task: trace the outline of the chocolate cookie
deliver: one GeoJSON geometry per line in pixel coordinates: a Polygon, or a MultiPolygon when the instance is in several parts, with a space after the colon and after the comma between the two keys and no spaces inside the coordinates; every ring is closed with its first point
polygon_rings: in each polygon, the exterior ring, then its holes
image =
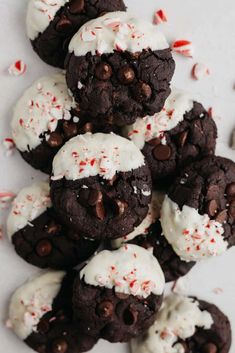
{"type": "Polygon", "coordinates": [[[82,119],[77,117],[78,112],[76,104],[69,94],[67,89],[64,74],[56,74],[51,76],[43,77],[36,81],[23,95],[15,106],[13,119],[11,124],[14,141],[23,158],[33,167],[47,173],[51,173],[53,158],[63,144],[71,138],[78,134],[97,131],[110,132],[110,125],[101,125],[97,126],[86,118],[82,119]]]}
{"type": "Polygon", "coordinates": [[[159,187],[159,184],[169,186],[181,169],[193,161],[199,160],[208,155],[213,155],[215,150],[217,134],[217,128],[215,123],[201,104],[193,101],[188,94],[177,89],[172,89],[172,93],[167,99],[164,107],[162,111],[152,116],[147,116],[142,119],[140,118],[132,125],[125,127],[123,131],[124,136],[132,140],[142,151],[149,165],[154,183],[159,187]]]}
{"type": "Polygon", "coordinates": [[[65,63],[67,71],[66,76],[68,85],[79,105],[81,116],[85,115],[101,123],[108,123],[120,126],[133,123],[139,117],[143,117],[147,114],[152,115],[161,110],[170,91],[169,84],[173,75],[175,66],[168,43],[162,33],[150,23],[134,18],[123,12],[113,12],[105,15],[84,25],[71,40],[69,47],[69,53],[65,63]]]}
{"type": "Polygon", "coordinates": [[[161,212],[161,223],[164,235],[175,251],[184,261],[197,261],[214,256],[219,255],[235,244],[235,234],[234,230],[235,218],[234,206],[235,194],[235,164],[230,160],[222,157],[210,156],[198,162],[190,164],[187,168],[185,168],[173,184],[164,200],[161,212]]]}
{"type": "Polygon", "coordinates": [[[8,218],[7,225],[8,235],[13,244],[18,255],[31,264],[41,268],[46,268],[63,269],[72,268],[86,260],[96,251],[99,245],[99,241],[92,241],[84,238],[80,235],[69,229],[63,225],[52,207],[49,195],[49,185],[46,183],[37,183],[29,187],[22,189],[14,201],[13,206],[8,218]]]}
{"type": "Polygon", "coordinates": [[[114,134],[91,134],[87,133],[73,138],[63,146],[56,156],[53,162],[53,174],[51,184],[51,194],[54,207],[62,221],[77,232],[81,232],[90,238],[99,239],[114,239],[129,233],[142,222],[148,211],[148,205],[151,199],[151,181],[150,172],[139,149],[130,141],[114,134]]]}
{"type": "Polygon", "coordinates": [[[162,301],[162,295],[164,288],[164,276],[160,267],[154,256],[148,251],[140,247],[133,245],[126,245],[115,251],[110,251],[104,250],[97,255],[82,269],[75,282],[73,299],[75,319],[81,331],[92,335],[101,337],[111,342],[125,342],[139,335],[153,323],[157,312],[162,301]]]}
{"type": "Polygon", "coordinates": [[[47,0],[30,0],[28,7],[26,23],[27,23],[27,33],[30,40],[35,51],[43,61],[50,65],[57,67],[64,68],[64,63],[68,50],[68,46],[71,39],[81,26],[88,21],[97,17],[106,12],[117,11],[125,11],[125,6],[122,0],[61,0],[54,2],[47,0]]]}
{"type": "Polygon", "coordinates": [[[131,233],[121,238],[112,241],[112,248],[119,248],[122,244],[127,243],[135,244],[144,248],[153,250],[153,254],[157,259],[161,267],[165,277],[166,282],[174,281],[183,276],[187,274],[195,264],[195,262],[188,262],[181,260],[179,256],[175,253],[172,247],[168,242],[165,237],[162,233],[161,225],[159,220],[160,216],[160,212],[162,204],[164,198],[164,194],[159,192],[153,191],[151,204],[150,205],[148,214],[141,224],[131,233]]]}
{"type": "Polygon", "coordinates": [[[15,291],[11,299],[9,310],[9,322],[13,330],[19,338],[25,341],[28,346],[40,353],[79,353],[87,351],[91,349],[97,341],[97,338],[89,336],[83,333],[82,335],[73,322],[72,297],[74,279],[75,275],[75,271],[67,274],[64,272],[47,272],[36,277],[27,282],[15,291]]]}
{"type": "Polygon", "coordinates": [[[171,353],[175,352],[190,353],[228,353],[231,345],[231,327],[228,319],[215,305],[193,298],[172,294],[165,298],[163,305],[157,316],[156,321],[146,334],[132,341],[132,353],[145,353],[166,352],[171,353]]]}

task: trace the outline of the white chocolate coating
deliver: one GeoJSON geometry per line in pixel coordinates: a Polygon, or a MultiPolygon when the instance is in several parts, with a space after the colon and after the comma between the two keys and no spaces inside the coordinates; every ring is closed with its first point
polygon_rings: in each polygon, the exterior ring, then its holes
{"type": "Polygon", "coordinates": [[[114,248],[118,248],[123,244],[137,237],[137,236],[147,234],[150,226],[158,219],[160,218],[160,212],[163,200],[164,200],[164,193],[157,191],[153,191],[152,196],[151,204],[149,206],[149,210],[147,215],[140,225],[135,228],[134,231],[123,237],[116,239],[112,241],[112,247],[114,248]]]}
{"type": "Polygon", "coordinates": [[[28,4],[27,14],[26,19],[27,34],[30,40],[33,40],[37,38],[39,34],[43,32],[54,18],[59,9],[66,4],[70,0],[30,0],[28,4]]]}
{"type": "Polygon", "coordinates": [[[145,142],[149,141],[155,138],[159,138],[165,145],[165,139],[164,132],[169,131],[177,126],[184,118],[185,113],[190,111],[193,107],[193,100],[188,93],[182,91],[174,88],[173,87],[170,95],[167,99],[164,107],[162,111],[151,116],[147,116],[143,118],[138,118],[135,123],[124,128],[124,135],[130,139],[141,149],[144,147],[145,142]]]}
{"type": "Polygon", "coordinates": [[[198,327],[206,329],[210,329],[213,323],[212,315],[206,311],[201,311],[199,307],[199,302],[191,298],[173,294],[165,298],[162,307],[157,315],[156,321],[148,331],[146,337],[142,337],[132,340],[131,345],[132,353],[184,353],[185,351],[181,343],[174,344],[180,339],[184,340],[193,336],[198,327]]]}
{"type": "Polygon", "coordinates": [[[116,172],[127,172],[140,167],[144,165],[144,157],[138,148],[130,141],[115,134],[111,134],[95,133],[97,134],[86,133],[86,134],[77,136],[68,141],[60,150],[55,157],[53,163],[53,179],[60,179],[64,177],[68,180],[75,180],[87,177],[99,175],[105,179],[112,179],[116,172]]]}
{"type": "Polygon", "coordinates": [[[200,215],[197,210],[191,207],[184,205],[181,211],[178,205],[167,196],[166,196],[163,203],[161,211],[161,223],[164,235],[180,258],[185,261],[197,261],[219,255],[226,251],[228,247],[228,243],[223,237],[224,229],[222,224],[214,220],[210,220],[208,214],[200,215]]]}
{"type": "Polygon", "coordinates": [[[64,74],[54,74],[50,76],[43,77],[33,83],[33,85],[25,91],[23,95],[18,101],[14,109],[13,119],[11,123],[12,133],[15,143],[18,149],[23,152],[33,149],[40,145],[43,139],[43,135],[48,132],[53,132],[56,128],[59,120],[63,119],[68,120],[71,118],[70,109],[76,105],[73,100],[69,95],[64,74]]]}
{"type": "Polygon", "coordinates": [[[16,290],[16,291],[11,298],[9,309],[9,319],[13,330],[20,339],[25,340],[29,335],[37,330],[37,325],[42,317],[48,312],[52,310],[52,305],[55,298],[60,290],[62,281],[66,272],[52,271],[40,275],[30,280],[16,290]]]}
{"type": "Polygon", "coordinates": [[[83,56],[90,52],[94,55],[96,54],[100,55],[106,53],[111,53],[115,51],[128,51],[133,53],[141,51],[145,49],[159,50],[168,48],[169,46],[163,34],[151,23],[138,18],[134,18],[128,13],[119,11],[119,12],[108,13],[89,22],[82,26],[72,39],[69,46],[69,52],[74,52],[75,56],[83,56]]]}
{"type": "Polygon", "coordinates": [[[114,288],[116,292],[147,298],[151,293],[158,295],[163,294],[165,282],[164,275],[157,260],[150,251],[135,245],[127,245],[123,245],[120,249],[113,251],[104,250],[93,257],[87,265],[81,270],[80,277],[88,284],[95,286],[110,288],[114,288]]]}
{"type": "Polygon", "coordinates": [[[12,238],[13,234],[22,229],[32,221],[38,217],[43,213],[49,208],[51,207],[51,202],[50,195],[49,184],[45,182],[36,183],[28,187],[22,189],[14,200],[12,206],[10,213],[7,220],[7,232],[10,239],[12,238]]]}

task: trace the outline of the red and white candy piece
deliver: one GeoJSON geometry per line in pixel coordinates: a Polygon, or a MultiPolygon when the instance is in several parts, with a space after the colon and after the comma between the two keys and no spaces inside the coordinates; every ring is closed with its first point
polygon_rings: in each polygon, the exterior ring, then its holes
{"type": "Polygon", "coordinates": [[[171,48],[177,53],[182,55],[186,57],[192,58],[193,56],[193,49],[192,42],[191,42],[187,40],[181,39],[183,40],[176,40],[176,41],[172,43],[171,48]]]}
{"type": "Polygon", "coordinates": [[[18,76],[22,75],[26,72],[27,66],[22,60],[17,60],[16,62],[12,63],[8,69],[9,74],[13,76],[18,76]]]}
{"type": "Polygon", "coordinates": [[[200,80],[205,77],[208,76],[209,76],[210,72],[207,66],[203,64],[199,63],[197,63],[193,66],[192,71],[192,77],[196,80],[200,80]]]}
{"type": "Polygon", "coordinates": [[[15,145],[14,140],[11,138],[5,138],[3,141],[3,146],[5,150],[6,155],[7,157],[12,155],[14,151],[16,146],[15,145]]]}
{"type": "Polygon", "coordinates": [[[168,21],[166,14],[164,10],[161,9],[159,10],[154,13],[154,17],[153,22],[154,24],[158,25],[160,24],[168,21]]]}
{"type": "Polygon", "coordinates": [[[5,209],[8,208],[10,204],[16,196],[13,192],[5,191],[1,192],[0,193],[0,207],[1,209],[5,209]]]}

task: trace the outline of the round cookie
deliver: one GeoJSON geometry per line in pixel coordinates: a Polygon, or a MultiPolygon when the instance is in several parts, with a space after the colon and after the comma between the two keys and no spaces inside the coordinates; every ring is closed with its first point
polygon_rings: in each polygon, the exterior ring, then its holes
{"type": "Polygon", "coordinates": [[[197,261],[219,255],[235,244],[234,222],[235,218],[234,206],[235,198],[235,165],[233,161],[221,157],[211,156],[205,158],[201,161],[191,164],[183,170],[180,176],[176,179],[164,200],[161,212],[161,223],[164,235],[180,258],[186,261],[197,261]]]}
{"type": "Polygon", "coordinates": [[[118,11],[125,11],[125,6],[122,0],[57,0],[56,2],[52,0],[30,0],[28,6],[26,22],[27,26],[27,34],[35,51],[43,61],[50,65],[57,67],[64,68],[64,63],[68,50],[68,46],[71,39],[74,35],[84,23],[99,16],[105,12],[118,11]]]}
{"type": "Polygon", "coordinates": [[[166,102],[162,111],[152,116],[146,116],[143,118],[138,118],[135,123],[123,129],[123,135],[131,140],[140,148],[148,163],[152,174],[153,181],[158,187],[160,183],[166,186],[170,185],[173,180],[183,167],[193,161],[199,160],[208,155],[214,155],[217,135],[217,128],[215,123],[201,104],[194,101],[189,94],[172,87],[172,91],[166,102]]]}
{"type": "Polygon", "coordinates": [[[155,257],[148,251],[140,247],[133,245],[124,245],[119,250],[113,251],[104,250],[94,257],[81,271],[75,282],[73,299],[75,320],[82,332],[103,338],[111,342],[125,342],[147,330],[154,321],[156,313],[161,305],[165,282],[163,273],[155,257]]]}
{"type": "Polygon", "coordinates": [[[75,271],[67,274],[64,272],[55,272],[51,271],[37,276],[18,288],[11,298],[9,308],[9,322],[13,330],[20,339],[25,341],[26,344],[39,353],[79,353],[87,351],[91,349],[97,341],[97,338],[82,334],[82,336],[73,322],[72,298],[74,278],[76,274],[75,271]]]}
{"type": "Polygon", "coordinates": [[[57,154],[53,162],[53,172],[51,184],[51,194],[54,207],[61,219],[71,228],[84,234],[89,238],[98,239],[114,239],[129,233],[142,222],[148,211],[148,205],[151,199],[151,179],[150,172],[142,154],[132,142],[115,134],[105,134],[101,133],[93,134],[88,133],[83,135],[78,135],[65,144],[57,154]]]}
{"type": "Polygon", "coordinates": [[[36,183],[21,190],[15,199],[7,221],[7,229],[9,238],[13,245],[17,254],[30,264],[42,268],[46,268],[63,269],[72,268],[86,260],[98,249],[99,242],[86,239],[64,226],[55,212],[51,204],[49,185],[48,183],[36,183]]]}
{"type": "Polygon", "coordinates": [[[151,204],[150,205],[148,214],[142,223],[131,233],[122,238],[116,239],[112,241],[112,248],[118,248],[123,244],[128,242],[145,248],[151,250],[158,261],[161,267],[165,277],[165,281],[168,282],[174,281],[183,276],[187,274],[195,264],[195,262],[190,262],[182,260],[175,252],[172,247],[168,242],[163,234],[159,218],[160,218],[160,212],[162,204],[164,198],[164,194],[159,192],[153,191],[151,204]]]}
{"type": "Polygon", "coordinates": [[[54,74],[54,75],[43,77],[38,80],[29,88],[25,92],[15,106],[13,118],[11,125],[13,138],[17,148],[20,152],[23,158],[33,167],[49,174],[51,173],[53,158],[63,144],[68,140],[78,134],[97,131],[110,132],[110,125],[102,126],[97,127],[86,118],[82,119],[77,117],[78,113],[78,109],[76,104],[73,99],[69,94],[66,84],[64,74],[54,74]]]}
{"type": "Polygon", "coordinates": [[[131,347],[133,353],[165,353],[228,353],[231,345],[231,328],[228,318],[214,305],[194,298],[181,296],[176,294],[172,294],[164,299],[162,307],[157,315],[155,323],[150,328],[145,335],[136,339],[132,340],[131,347]]]}
{"type": "Polygon", "coordinates": [[[139,117],[143,117],[147,114],[152,115],[161,110],[170,91],[169,84],[174,73],[175,65],[168,43],[162,33],[152,24],[136,18],[125,12],[114,12],[106,14],[84,25],[75,35],[70,42],[68,55],[65,62],[67,83],[79,105],[81,116],[86,115],[97,121],[121,126],[133,123],[139,117]]]}

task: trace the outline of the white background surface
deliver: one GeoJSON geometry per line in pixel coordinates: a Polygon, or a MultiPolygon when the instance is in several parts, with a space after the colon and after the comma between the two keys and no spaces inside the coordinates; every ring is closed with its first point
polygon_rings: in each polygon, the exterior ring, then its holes
{"type": "MultiPolygon", "coordinates": [[[[235,126],[235,92],[234,88],[235,80],[235,4],[234,0],[145,0],[125,0],[130,10],[135,14],[151,20],[154,11],[162,7],[167,13],[170,22],[160,26],[170,41],[176,39],[191,39],[195,47],[195,54],[192,60],[175,55],[177,66],[176,73],[173,81],[178,87],[190,91],[207,107],[214,106],[219,132],[217,154],[229,157],[235,160],[235,152],[228,147],[231,131],[235,126]],[[190,72],[194,63],[199,61],[209,66],[211,73],[210,77],[199,82],[193,81],[190,77],[190,72]]],[[[25,34],[25,12],[27,0],[0,0],[0,140],[10,135],[9,125],[12,114],[12,107],[25,88],[31,84],[33,80],[54,70],[42,62],[32,51],[25,34]],[[27,63],[28,67],[26,74],[20,77],[11,77],[7,72],[8,66],[17,59],[22,59],[27,63]]],[[[235,249],[231,249],[226,255],[197,265],[183,281],[186,287],[186,293],[193,294],[217,304],[230,318],[233,330],[235,332],[235,249]],[[218,294],[214,293],[214,288],[222,288],[224,293],[218,294]]],[[[14,336],[12,332],[5,328],[4,322],[7,315],[7,306],[9,298],[13,290],[37,270],[26,264],[15,255],[5,236],[0,242],[0,352],[9,353],[26,353],[31,351],[14,336]]],[[[9,190],[16,192],[34,180],[46,177],[35,171],[23,161],[17,153],[12,157],[6,158],[1,145],[0,150],[0,191],[9,190]]],[[[94,353],[110,353],[111,348],[113,353],[120,353],[127,352],[127,345],[111,345],[101,341],[94,350],[94,353]]],[[[0,210],[0,224],[4,224],[6,214],[0,210]]],[[[230,352],[235,353],[235,344],[230,352]]]]}

